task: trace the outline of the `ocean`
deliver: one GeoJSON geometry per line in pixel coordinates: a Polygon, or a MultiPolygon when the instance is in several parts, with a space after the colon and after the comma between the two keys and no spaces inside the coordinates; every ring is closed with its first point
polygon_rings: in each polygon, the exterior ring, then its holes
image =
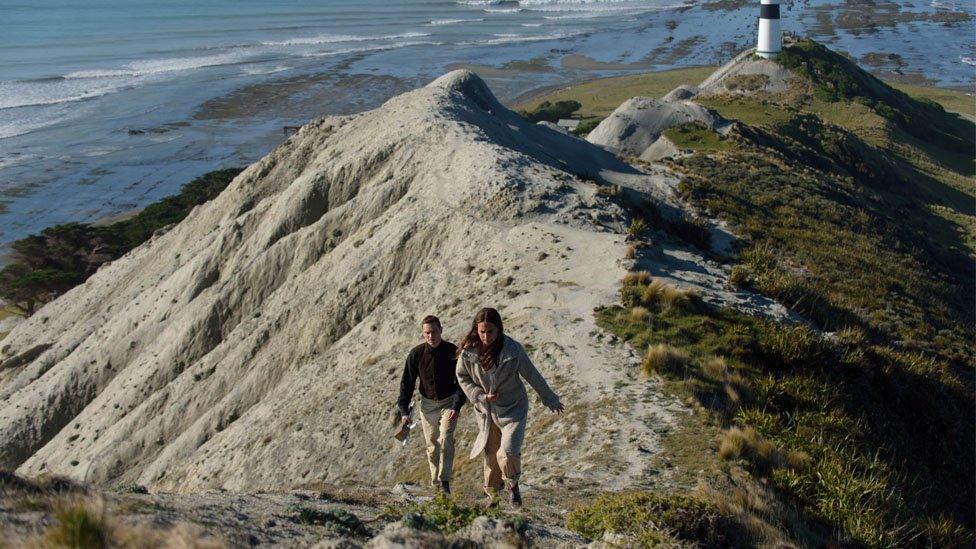
{"type": "MultiPolygon", "coordinates": [[[[754,42],[757,6],[728,0],[717,4],[671,0],[359,0],[171,0],[163,3],[140,0],[0,0],[0,246],[50,225],[73,221],[86,222],[134,209],[177,191],[180,186],[208,170],[251,163],[281,141],[283,125],[299,125],[317,116],[348,113],[374,107],[391,96],[423,84],[457,65],[484,65],[486,79],[503,101],[537,87],[635,71],[720,63],[754,42]],[[609,64],[584,67],[560,62],[571,53],[609,64]]],[[[877,52],[898,54],[898,70],[916,73],[936,85],[973,87],[976,52],[972,20],[959,22],[958,14],[976,13],[973,2],[956,0],[885,4],[872,9],[893,11],[892,23],[871,21],[860,27],[842,19],[845,3],[811,0],[784,4],[784,29],[812,35],[858,57],[877,52]]]]}

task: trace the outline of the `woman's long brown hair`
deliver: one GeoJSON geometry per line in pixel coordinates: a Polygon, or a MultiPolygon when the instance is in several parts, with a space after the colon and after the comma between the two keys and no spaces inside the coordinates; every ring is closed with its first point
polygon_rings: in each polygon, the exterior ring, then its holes
{"type": "Polygon", "coordinates": [[[469,331],[462,339],[458,347],[458,357],[465,349],[472,348],[477,349],[479,354],[479,360],[483,369],[487,371],[497,364],[503,344],[504,331],[501,317],[497,309],[485,307],[480,310],[475,316],[469,331]],[[481,322],[487,322],[496,326],[498,330],[498,335],[491,345],[486,348],[482,347],[478,332],[477,325],[481,322]]]}

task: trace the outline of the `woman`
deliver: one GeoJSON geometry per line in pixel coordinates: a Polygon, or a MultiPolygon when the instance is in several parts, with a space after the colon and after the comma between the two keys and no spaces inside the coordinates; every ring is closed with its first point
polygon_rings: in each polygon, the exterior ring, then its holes
{"type": "Polygon", "coordinates": [[[528,382],[541,398],[544,405],[558,414],[565,410],[557,396],[531,362],[521,344],[504,334],[502,321],[498,311],[492,308],[484,308],[477,313],[467,334],[458,345],[457,377],[462,389],[474,406],[479,424],[480,430],[471,453],[471,459],[483,452],[484,464],[485,491],[491,501],[504,484],[514,505],[520,506],[522,502],[518,484],[520,472],[520,456],[529,404],[528,396],[522,379],[528,382]]]}

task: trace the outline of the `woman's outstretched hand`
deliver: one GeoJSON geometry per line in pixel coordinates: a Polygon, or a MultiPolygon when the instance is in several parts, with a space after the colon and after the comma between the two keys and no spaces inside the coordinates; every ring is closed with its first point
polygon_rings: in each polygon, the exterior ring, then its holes
{"type": "Polygon", "coordinates": [[[488,402],[494,402],[498,400],[500,396],[496,393],[488,393],[486,394],[485,395],[485,401],[488,402]]]}

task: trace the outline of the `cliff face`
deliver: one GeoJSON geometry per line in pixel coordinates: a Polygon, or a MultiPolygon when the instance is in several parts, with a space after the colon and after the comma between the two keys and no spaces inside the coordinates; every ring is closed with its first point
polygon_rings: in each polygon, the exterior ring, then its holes
{"type": "Polygon", "coordinates": [[[319,480],[393,478],[402,464],[388,455],[392,409],[403,356],[419,339],[417,320],[429,313],[441,315],[448,338],[458,338],[479,306],[500,307],[510,334],[535,348],[535,360],[570,407],[569,415],[553,423],[539,406],[534,413],[525,460],[550,463],[583,475],[589,461],[612,462],[603,474],[623,486],[641,473],[639,448],[655,448],[655,434],[641,423],[673,421],[664,396],[642,403],[638,393],[654,390],[646,384],[624,395],[612,388],[636,358],[627,350],[598,340],[591,309],[613,301],[617,283],[625,271],[622,211],[596,193],[597,185],[570,174],[584,172],[646,192],[666,193],[660,179],[637,172],[587,143],[526,122],[497,103],[480,78],[458,70],[365,114],[313,121],[268,156],[242,173],[218,198],[194,210],[187,219],[106,267],[15,329],[4,341],[0,401],[0,466],[28,475],[54,473],[94,482],[127,481],[183,492],[212,487],[259,489],[319,480]],[[605,428],[610,422],[623,426],[609,436],[605,428]]]}

